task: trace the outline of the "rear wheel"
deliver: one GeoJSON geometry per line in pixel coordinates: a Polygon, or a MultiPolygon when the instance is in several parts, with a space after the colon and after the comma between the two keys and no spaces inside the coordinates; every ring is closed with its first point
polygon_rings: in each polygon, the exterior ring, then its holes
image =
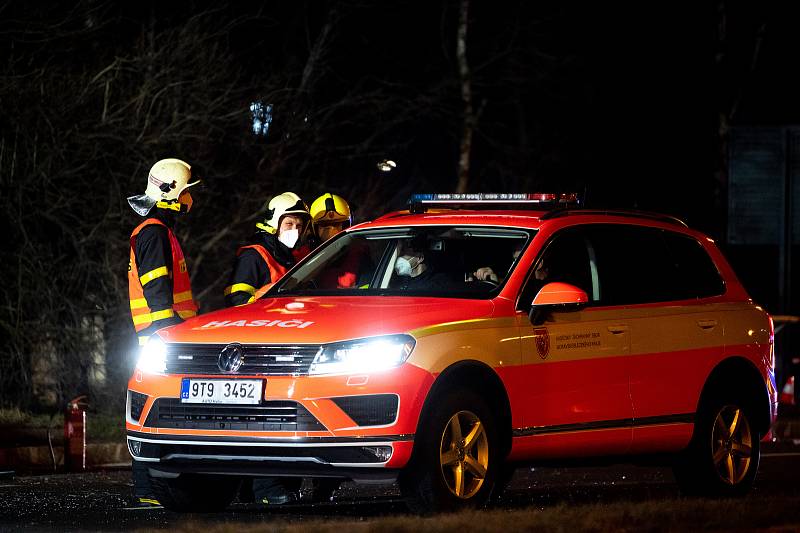
{"type": "Polygon", "coordinates": [[[696,420],[695,433],[691,444],[675,466],[675,475],[683,492],[693,495],[718,496],[736,496],[746,494],[752,486],[757,472],[760,457],[759,436],[753,425],[753,415],[746,403],[729,398],[721,397],[709,402],[707,406],[701,409],[696,420]]]}
{"type": "Polygon", "coordinates": [[[167,478],[151,477],[152,488],[159,502],[167,509],[180,512],[214,512],[224,510],[231,502],[236,495],[240,484],[240,479],[232,476],[223,476],[188,474],[182,474],[175,478],[167,478]]]}
{"type": "Polygon", "coordinates": [[[421,421],[413,458],[400,477],[400,486],[404,497],[411,510],[418,512],[435,512],[485,505],[492,492],[499,464],[498,443],[493,418],[485,402],[471,391],[459,390],[447,393],[434,407],[427,420],[421,421]]]}

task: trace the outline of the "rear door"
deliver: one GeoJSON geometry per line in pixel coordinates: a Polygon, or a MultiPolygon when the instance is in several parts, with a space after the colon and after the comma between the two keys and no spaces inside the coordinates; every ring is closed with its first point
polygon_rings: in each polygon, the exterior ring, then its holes
{"type": "Polygon", "coordinates": [[[724,351],[722,315],[719,306],[709,299],[724,292],[724,285],[714,265],[699,242],[693,237],[664,229],[641,226],[615,225],[600,225],[591,230],[591,240],[596,251],[601,303],[617,309],[620,317],[629,325],[631,338],[630,367],[630,393],[633,406],[633,453],[670,451],[684,446],[689,439],[700,388],[710,369],[724,351]]]}

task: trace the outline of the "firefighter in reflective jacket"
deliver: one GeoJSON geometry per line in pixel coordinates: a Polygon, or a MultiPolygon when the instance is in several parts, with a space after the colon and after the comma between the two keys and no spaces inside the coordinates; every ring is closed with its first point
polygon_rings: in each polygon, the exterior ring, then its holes
{"type": "Polygon", "coordinates": [[[139,215],[147,218],[133,230],[130,239],[130,258],[128,272],[130,305],[133,323],[141,345],[157,330],[196,315],[197,306],[193,299],[187,266],[181,247],[171,229],[176,216],[189,211],[193,202],[188,188],[199,182],[191,182],[191,166],[178,159],[165,159],[156,163],[150,170],[145,194],[128,198],[129,204],[139,215]]]}
{"type": "MultiPolygon", "coordinates": [[[[128,201],[133,210],[146,219],[133,230],[130,239],[130,256],[128,270],[130,307],[133,322],[140,345],[146,343],[148,338],[157,330],[196,315],[197,307],[192,295],[188,270],[182,250],[171,228],[175,217],[190,210],[193,201],[188,189],[199,181],[191,182],[191,166],[179,159],[164,159],[156,163],[150,170],[145,194],[129,197],[128,201]]],[[[133,460],[134,496],[138,506],[159,505],[152,493],[147,471],[143,463],[133,460]]]]}
{"type": "Polygon", "coordinates": [[[301,238],[308,227],[309,215],[307,207],[297,195],[291,192],[285,192],[271,199],[266,205],[265,219],[255,225],[259,229],[248,244],[239,248],[230,281],[224,292],[226,305],[231,306],[242,305],[256,300],[262,295],[300,259],[309,253],[308,247],[300,244],[301,238]]]}

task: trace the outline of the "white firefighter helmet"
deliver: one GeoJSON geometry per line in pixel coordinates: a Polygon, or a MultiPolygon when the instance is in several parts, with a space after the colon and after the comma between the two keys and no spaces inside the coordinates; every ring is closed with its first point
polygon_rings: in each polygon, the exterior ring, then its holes
{"type": "Polygon", "coordinates": [[[268,201],[264,208],[264,220],[255,225],[260,229],[274,234],[278,229],[282,218],[287,215],[296,215],[308,219],[310,216],[307,207],[298,195],[292,192],[284,192],[268,201]]]}
{"type": "Polygon", "coordinates": [[[192,206],[192,197],[186,189],[197,184],[199,180],[190,183],[192,176],[191,165],[179,159],[169,158],[158,161],[151,167],[148,177],[148,182],[145,194],[130,197],[127,199],[131,207],[141,216],[145,216],[149,213],[153,206],[157,206],[176,211],[188,211],[192,206]]]}

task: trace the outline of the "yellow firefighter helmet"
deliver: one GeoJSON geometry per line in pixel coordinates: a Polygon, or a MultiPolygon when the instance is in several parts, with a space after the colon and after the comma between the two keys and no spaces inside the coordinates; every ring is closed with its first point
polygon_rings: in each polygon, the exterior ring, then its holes
{"type": "Polygon", "coordinates": [[[325,193],[317,198],[311,205],[310,210],[311,219],[316,223],[326,221],[343,223],[352,221],[350,208],[348,204],[342,197],[329,193],[325,193]]]}

